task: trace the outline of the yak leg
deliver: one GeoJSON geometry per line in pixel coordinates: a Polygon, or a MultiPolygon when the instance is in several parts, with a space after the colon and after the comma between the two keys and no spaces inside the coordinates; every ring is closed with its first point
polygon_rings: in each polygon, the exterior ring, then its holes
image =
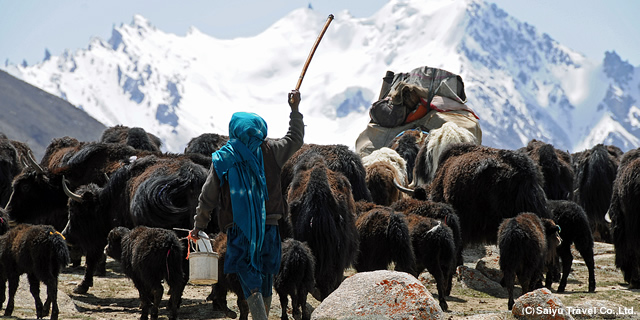
{"type": "Polygon", "coordinates": [[[19,275],[13,275],[8,278],[9,287],[9,297],[5,311],[4,317],[5,316],[11,316],[14,309],[14,300],[16,292],[18,287],[19,281],[19,275]]]}
{"type": "Polygon", "coordinates": [[[151,294],[152,302],[150,310],[151,318],[153,320],[157,320],[158,318],[159,309],[164,289],[161,283],[156,283],[151,290],[151,294]]]}
{"type": "Polygon", "coordinates": [[[429,271],[435,279],[438,293],[438,298],[440,306],[443,311],[447,311],[448,307],[447,303],[445,299],[446,293],[446,280],[443,273],[438,259],[436,259],[436,263],[433,264],[433,268],[427,271],[429,271]]]}
{"type": "Polygon", "coordinates": [[[92,253],[87,252],[86,259],[86,266],[83,281],[72,291],[77,294],[82,294],[86,293],[91,286],[93,286],[93,277],[95,273],[97,265],[102,256],[103,252],[97,251],[99,252],[90,252],[92,253]]]}
{"type": "MultiPolygon", "coordinates": [[[[281,320],[288,320],[287,311],[288,302],[288,298],[286,294],[278,292],[278,294],[281,306],[281,311],[282,309],[281,316],[281,320]]],[[[293,304],[293,298],[292,300],[292,306],[293,304]]]]}
{"type": "Polygon", "coordinates": [[[54,320],[58,319],[59,311],[57,302],[58,284],[57,278],[48,280],[46,284],[47,286],[47,298],[44,305],[44,315],[48,314],[51,308],[51,315],[50,320],[54,320]]]}
{"type": "Polygon", "coordinates": [[[505,287],[507,288],[508,294],[508,310],[512,310],[512,308],[514,304],[514,293],[515,277],[515,273],[511,271],[505,271],[503,275],[503,277],[501,283],[505,287]]]}
{"type": "Polygon", "coordinates": [[[43,304],[41,300],[39,295],[40,293],[40,282],[37,277],[33,274],[28,272],[27,276],[30,287],[30,291],[35,301],[36,313],[38,319],[44,318],[43,317],[43,304]]]}
{"type": "Polygon", "coordinates": [[[563,242],[559,248],[558,246],[558,253],[562,262],[562,275],[559,286],[557,292],[565,292],[566,287],[569,274],[571,272],[571,268],[573,259],[573,256],[570,250],[570,244],[567,245],[563,242]]]}

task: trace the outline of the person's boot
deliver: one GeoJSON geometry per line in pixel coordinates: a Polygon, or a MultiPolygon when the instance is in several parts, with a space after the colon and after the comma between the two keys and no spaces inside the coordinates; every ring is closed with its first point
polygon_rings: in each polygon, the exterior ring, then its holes
{"type": "Polygon", "coordinates": [[[270,311],[271,304],[272,300],[272,296],[267,296],[269,297],[263,297],[265,309],[266,310],[266,314],[267,318],[268,318],[270,311]]]}
{"type": "Polygon", "coordinates": [[[265,304],[261,292],[255,292],[250,296],[246,299],[248,304],[249,310],[252,316],[252,319],[257,320],[268,320],[267,314],[265,308],[265,304]]]}

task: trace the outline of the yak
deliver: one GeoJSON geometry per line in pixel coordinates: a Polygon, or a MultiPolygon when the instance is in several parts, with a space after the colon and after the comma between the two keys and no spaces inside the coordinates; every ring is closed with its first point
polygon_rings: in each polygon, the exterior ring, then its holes
{"type": "Polygon", "coordinates": [[[288,194],[289,214],[288,218],[293,231],[293,238],[308,244],[312,251],[316,260],[315,276],[317,291],[315,296],[317,300],[322,301],[339,286],[343,279],[343,271],[354,263],[358,252],[359,238],[355,222],[356,218],[356,205],[349,180],[341,172],[330,169],[326,157],[313,148],[297,156],[298,160],[294,168],[291,183],[288,194]]]}
{"type": "Polygon", "coordinates": [[[0,308],[5,299],[5,283],[9,282],[9,297],[6,307],[4,316],[11,316],[14,309],[14,299],[18,287],[20,275],[26,273],[28,278],[31,293],[35,301],[37,318],[42,318],[51,311],[51,320],[58,319],[59,311],[57,302],[58,284],[58,277],[62,268],[69,263],[69,252],[63,237],[52,226],[42,225],[18,224],[0,237],[0,308]],[[47,286],[47,297],[43,306],[39,295],[41,281],[47,286]]]}
{"type": "MultiPolygon", "coordinates": [[[[104,187],[93,184],[84,185],[73,191],[68,188],[63,188],[68,197],[68,221],[63,233],[69,243],[82,247],[87,256],[87,265],[83,281],[73,290],[77,293],[85,293],[93,283],[93,276],[96,264],[106,243],[108,233],[112,228],[120,226],[131,228],[140,225],[163,228],[192,228],[198,197],[207,175],[206,169],[183,156],[169,155],[162,157],[152,155],[138,159],[114,172],[104,187]]],[[[216,228],[217,224],[210,224],[209,228],[216,228]]]]}
{"type": "Polygon", "coordinates": [[[542,287],[543,269],[553,263],[557,246],[560,244],[561,240],[558,234],[559,229],[552,219],[540,219],[535,213],[523,212],[512,218],[505,219],[500,225],[498,231],[498,244],[500,255],[499,265],[504,277],[500,283],[508,289],[508,309],[511,310],[514,304],[514,296],[513,292],[516,275],[521,285],[523,294],[542,287]]]}
{"type": "Polygon", "coordinates": [[[418,153],[427,137],[428,133],[419,129],[409,129],[402,132],[389,143],[388,147],[397,152],[406,162],[406,169],[408,181],[410,184],[413,180],[413,173],[418,153]]]}
{"type": "Polygon", "coordinates": [[[624,279],[629,285],[629,289],[636,289],[640,288],[640,237],[640,192],[640,178],[638,174],[640,171],[640,148],[628,151],[622,156],[615,180],[614,179],[611,203],[608,212],[606,216],[611,222],[612,241],[615,248],[615,262],[617,267],[622,271],[624,279]]]}
{"type": "Polygon", "coordinates": [[[571,156],[568,152],[557,149],[550,144],[533,139],[524,147],[517,150],[523,152],[531,157],[541,171],[544,183],[543,186],[547,198],[553,200],[569,200],[573,198],[574,173],[571,156]]]}
{"type": "MultiPolygon", "coordinates": [[[[359,253],[354,267],[358,272],[380,270],[386,270],[389,264],[395,262],[395,270],[409,273],[417,277],[416,266],[416,260],[409,233],[408,223],[405,216],[401,213],[397,213],[389,207],[377,205],[363,212],[359,212],[356,222],[356,226],[359,234],[359,253]]],[[[358,208],[363,207],[360,203],[365,200],[360,200],[358,203],[358,208]]]]}
{"type": "Polygon", "coordinates": [[[383,147],[362,158],[362,161],[366,171],[365,181],[375,203],[381,205],[388,206],[397,201],[402,197],[402,192],[395,187],[395,183],[400,182],[403,186],[408,184],[406,169],[406,161],[395,151],[389,148],[383,147]]]}
{"type": "Polygon", "coordinates": [[[162,143],[161,139],[154,135],[145,131],[143,128],[137,127],[130,128],[123,125],[115,125],[104,130],[99,141],[107,143],[116,143],[128,145],[138,150],[143,150],[155,152],[160,152],[162,143]]]}
{"type": "Polygon", "coordinates": [[[142,314],[140,319],[148,319],[150,313],[152,319],[157,319],[161,300],[164,291],[163,281],[169,285],[169,292],[170,298],[168,303],[169,319],[174,320],[178,318],[177,313],[186,281],[183,269],[184,249],[178,238],[173,231],[160,228],[149,228],[142,225],[130,230],[124,227],[118,227],[111,230],[108,235],[108,244],[105,250],[107,255],[120,262],[126,276],[130,278],[139,292],[141,303],[142,314]]]}
{"type": "Polygon", "coordinates": [[[279,297],[281,305],[281,320],[288,320],[287,311],[288,297],[291,297],[292,312],[294,319],[310,320],[311,311],[307,305],[307,296],[313,289],[315,285],[315,266],[316,262],[311,250],[307,244],[291,238],[288,238],[282,242],[282,255],[281,264],[279,272],[274,278],[274,288],[279,297]]]}
{"type": "Polygon", "coordinates": [[[573,200],[583,208],[589,220],[592,232],[596,241],[603,241],[611,243],[612,242],[609,225],[604,218],[606,213],[609,208],[613,189],[613,181],[615,180],[622,152],[619,148],[601,144],[597,144],[590,149],[573,154],[573,164],[575,172],[575,191],[573,200]]]}

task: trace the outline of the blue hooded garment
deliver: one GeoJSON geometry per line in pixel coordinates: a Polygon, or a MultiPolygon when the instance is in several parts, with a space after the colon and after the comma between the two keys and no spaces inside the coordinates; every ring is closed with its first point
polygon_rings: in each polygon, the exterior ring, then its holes
{"type": "Polygon", "coordinates": [[[228,180],[233,214],[233,221],[248,240],[251,266],[257,270],[261,270],[260,254],[264,240],[266,215],[265,202],[268,198],[261,145],[267,135],[267,124],[261,117],[254,113],[238,112],[233,114],[229,126],[229,141],[219,150],[212,154],[213,165],[217,175],[220,179],[221,185],[228,180]]]}

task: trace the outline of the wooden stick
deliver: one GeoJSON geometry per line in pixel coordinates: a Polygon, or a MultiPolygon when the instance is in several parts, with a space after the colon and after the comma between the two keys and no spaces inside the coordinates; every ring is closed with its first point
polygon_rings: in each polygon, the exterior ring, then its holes
{"type": "Polygon", "coordinates": [[[307,69],[314,54],[323,36],[334,17],[331,13],[327,19],[324,26],[316,40],[314,44],[304,65],[295,88],[295,90],[299,90],[300,87],[305,74],[307,69]]]}

